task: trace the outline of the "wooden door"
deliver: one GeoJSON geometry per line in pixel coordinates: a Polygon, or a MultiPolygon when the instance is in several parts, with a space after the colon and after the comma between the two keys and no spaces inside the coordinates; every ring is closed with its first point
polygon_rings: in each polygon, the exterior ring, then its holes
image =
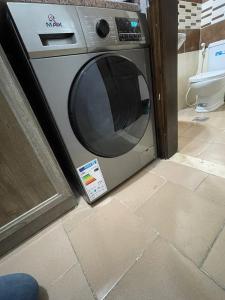
{"type": "Polygon", "coordinates": [[[7,60],[1,47],[0,48],[0,151],[0,255],[4,253],[76,205],[75,198],[67,183],[65,178],[42,132],[26,98],[7,60]]]}
{"type": "Polygon", "coordinates": [[[177,119],[178,115],[177,100],[177,46],[178,24],[178,8],[177,0],[149,0],[149,8],[147,13],[148,19],[148,23],[150,34],[150,53],[153,63],[152,73],[153,77],[154,96],[155,102],[155,117],[157,141],[158,156],[162,158],[168,158],[177,152],[178,142],[178,124],[177,119]]]}

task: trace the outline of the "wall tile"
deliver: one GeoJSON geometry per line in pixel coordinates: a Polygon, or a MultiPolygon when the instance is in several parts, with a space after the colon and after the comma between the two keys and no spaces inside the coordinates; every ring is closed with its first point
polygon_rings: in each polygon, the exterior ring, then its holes
{"type": "Polygon", "coordinates": [[[216,23],[206,27],[201,30],[201,42],[205,42],[208,46],[209,43],[216,42],[216,41],[225,39],[225,20],[216,23]]]}
{"type": "Polygon", "coordinates": [[[209,0],[203,3],[202,4],[202,8],[201,23],[201,27],[203,28],[210,25],[218,23],[224,20],[225,20],[225,4],[224,0],[209,0]]]}
{"type": "Polygon", "coordinates": [[[190,2],[180,0],[178,3],[178,22],[179,22],[178,26],[179,30],[190,28],[188,29],[198,29],[200,28],[201,14],[201,5],[200,3],[190,2]]]}

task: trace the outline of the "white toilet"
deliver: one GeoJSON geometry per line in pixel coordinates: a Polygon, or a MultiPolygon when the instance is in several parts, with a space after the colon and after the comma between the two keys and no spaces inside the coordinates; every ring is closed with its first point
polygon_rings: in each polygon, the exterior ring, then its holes
{"type": "Polygon", "coordinates": [[[224,104],[225,88],[225,40],[224,40],[209,44],[208,49],[208,53],[207,72],[198,74],[189,78],[190,88],[192,92],[192,95],[197,96],[197,101],[196,112],[209,112],[215,110],[224,104]]]}

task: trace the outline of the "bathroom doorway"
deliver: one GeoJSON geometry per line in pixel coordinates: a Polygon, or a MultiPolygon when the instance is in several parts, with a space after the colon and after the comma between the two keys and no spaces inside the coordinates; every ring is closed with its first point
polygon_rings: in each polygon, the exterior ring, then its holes
{"type": "Polygon", "coordinates": [[[225,85],[225,22],[224,5],[219,5],[218,1],[207,0],[207,1],[198,0],[184,1],[180,0],[178,3],[178,110],[178,152],[173,159],[176,161],[202,169],[206,171],[209,168],[219,176],[221,172],[225,174],[225,107],[224,103],[225,85]]]}

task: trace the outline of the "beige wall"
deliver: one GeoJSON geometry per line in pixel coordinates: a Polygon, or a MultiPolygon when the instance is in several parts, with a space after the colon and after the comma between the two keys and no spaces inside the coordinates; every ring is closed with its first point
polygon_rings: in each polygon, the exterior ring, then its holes
{"type": "MultiPolygon", "coordinates": [[[[188,87],[188,81],[189,77],[194,75],[197,73],[198,67],[199,51],[191,51],[193,52],[188,52],[180,54],[178,54],[178,110],[187,107],[185,97],[188,87]]],[[[192,99],[190,94],[190,100],[191,100],[195,101],[192,99]]]]}

